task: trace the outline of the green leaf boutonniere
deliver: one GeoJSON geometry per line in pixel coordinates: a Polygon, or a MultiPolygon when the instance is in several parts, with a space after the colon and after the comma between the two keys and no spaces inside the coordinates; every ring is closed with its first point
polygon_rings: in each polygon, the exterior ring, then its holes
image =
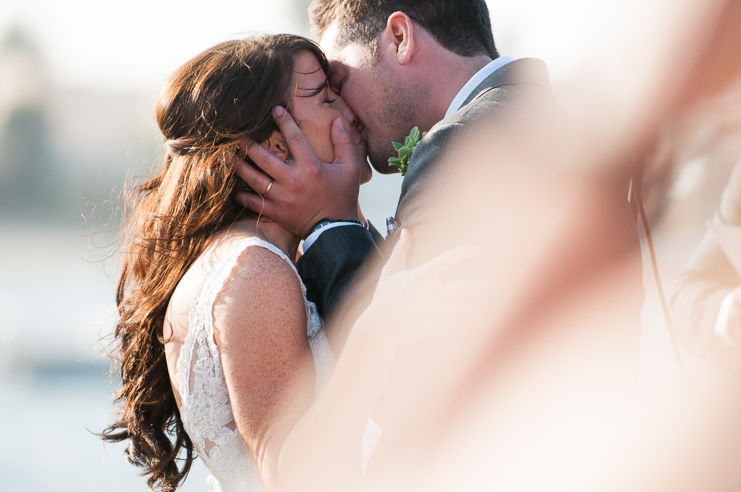
{"type": "Polygon", "coordinates": [[[388,161],[389,165],[394,166],[399,166],[401,175],[404,176],[413,152],[422,137],[422,135],[418,127],[416,125],[405,139],[404,144],[393,141],[392,143],[395,149],[398,153],[398,157],[391,157],[388,161]]]}

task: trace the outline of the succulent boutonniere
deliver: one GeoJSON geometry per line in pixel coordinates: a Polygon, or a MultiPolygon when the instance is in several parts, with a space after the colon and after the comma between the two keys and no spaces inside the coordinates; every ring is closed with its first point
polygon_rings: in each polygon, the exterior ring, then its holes
{"type": "Polygon", "coordinates": [[[418,127],[416,125],[405,139],[404,144],[392,141],[393,146],[398,153],[398,157],[391,157],[388,161],[389,165],[394,166],[399,166],[401,175],[404,176],[407,170],[408,164],[414,150],[421,139],[422,135],[418,127]]]}

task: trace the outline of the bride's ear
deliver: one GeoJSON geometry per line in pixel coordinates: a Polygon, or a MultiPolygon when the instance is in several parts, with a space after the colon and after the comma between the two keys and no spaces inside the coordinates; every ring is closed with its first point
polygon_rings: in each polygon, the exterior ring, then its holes
{"type": "Polygon", "coordinates": [[[281,132],[275,129],[269,138],[261,143],[262,146],[282,160],[286,160],[290,154],[287,144],[281,132]]]}

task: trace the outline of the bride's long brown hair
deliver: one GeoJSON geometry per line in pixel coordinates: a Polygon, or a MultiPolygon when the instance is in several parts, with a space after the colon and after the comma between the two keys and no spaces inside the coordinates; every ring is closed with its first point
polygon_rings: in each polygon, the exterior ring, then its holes
{"type": "Polygon", "coordinates": [[[289,108],[295,55],[304,49],[314,52],[328,76],[328,64],[321,50],[309,39],[292,35],[260,35],[244,39],[225,42],[202,53],[181,67],[167,81],[157,102],[156,119],[167,144],[163,164],[155,176],[132,190],[127,197],[132,211],[124,229],[121,267],[116,296],[119,318],[115,330],[115,362],[120,365],[121,387],[113,396],[118,407],[114,422],[101,433],[104,440],[114,442],[130,440],[125,456],[147,476],[150,489],[175,490],[188,473],[193,460],[193,446],[183,427],[171,384],[164,351],[163,326],[168,303],[181,278],[204,249],[210,236],[232,224],[246,213],[233,199],[242,183],[231,170],[230,159],[238,150],[237,144],[245,135],[258,142],[266,140],[277,127],[271,116],[272,109],[278,105],[289,108]]]}

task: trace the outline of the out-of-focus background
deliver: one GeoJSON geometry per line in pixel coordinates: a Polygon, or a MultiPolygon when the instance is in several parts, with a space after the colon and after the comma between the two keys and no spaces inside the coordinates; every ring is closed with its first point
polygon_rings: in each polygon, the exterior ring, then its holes
{"type": "MultiPolygon", "coordinates": [[[[108,362],[101,358],[115,318],[116,231],[121,215],[121,189],[127,177],[142,175],[159,162],[162,144],[153,117],[157,91],[169,74],[195,54],[223,40],[255,31],[309,33],[305,10],[310,0],[216,0],[98,1],[4,0],[0,5],[0,439],[0,489],[7,491],[39,491],[146,490],[145,482],[123,458],[123,446],[103,445],[96,435],[109,422],[112,409],[109,396],[116,382],[107,377],[108,362]]],[[[740,87],[679,117],[666,131],[665,147],[647,174],[654,184],[647,205],[656,242],[660,271],[667,291],[699,242],[732,169],[741,155],[740,87]]],[[[565,107],[577,109],[581,101],[570,83],[604,60],[615,44],[632,37],[632,30],[648,30],[645,19],[658,19],[655,9],[669,8],[672,2],[627,0],[488,0],[499,52],[516,57],[538,57],[547,61],[555,93],[565,107]]],[[[660,392],[679,383],[679,375],[647,262],[641,384],[645,393],[660,392]]],[[[383,227],[385,217],[393,215],[401,182],[400,176],[377,176],[361,190],[361,205],[372,222],[383,227]]],[[[182,490],[206,490],[206,469],[198,461],[182,490]]],[[[641,56],[639,50],[625,56],[641,56]]]]}

